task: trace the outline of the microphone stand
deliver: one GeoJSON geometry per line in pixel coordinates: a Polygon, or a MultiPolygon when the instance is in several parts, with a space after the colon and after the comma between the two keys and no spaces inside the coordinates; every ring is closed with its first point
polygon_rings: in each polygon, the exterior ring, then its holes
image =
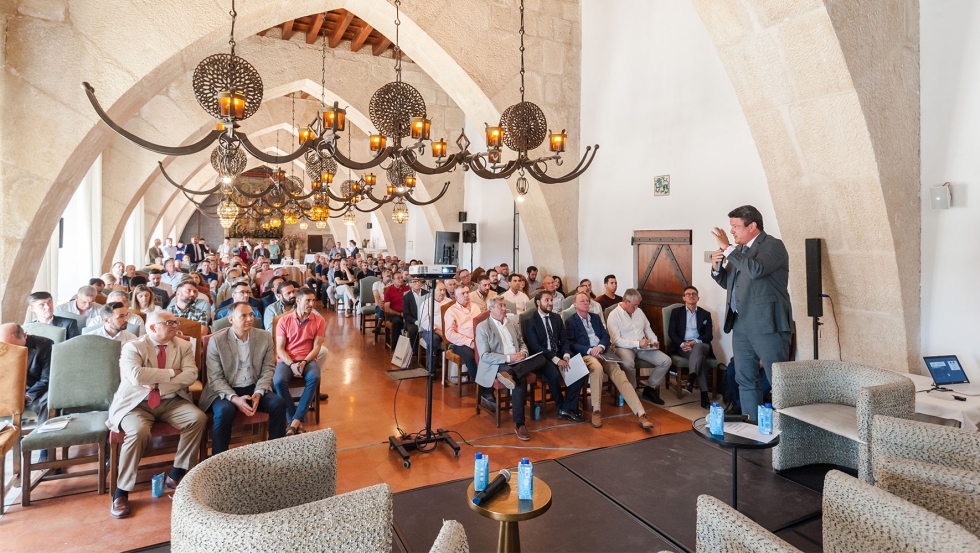
{"type": "Polygon", "coordinates": [[[434,362],[435,350],[432,343],[434,335],[435,305],[434,294],[438,278],[429,279],[431,286],[429,302],[429,311],[430,319],[429,324],[430,342],[427,349],[427,376],[425,424],[425,429],[416,434],[414,438],[410,436],[389,436],[389,449],[395,449],[403,460],[403,468],[411,468],[410,451],[415,450],[426,452],[425,447],[430,444],[446,443],[453,451],[453,457],[458,459],[460,447],[444,429],[440,428],[433,432],[432,427],[432,393],[435,376],[434,362]]]}

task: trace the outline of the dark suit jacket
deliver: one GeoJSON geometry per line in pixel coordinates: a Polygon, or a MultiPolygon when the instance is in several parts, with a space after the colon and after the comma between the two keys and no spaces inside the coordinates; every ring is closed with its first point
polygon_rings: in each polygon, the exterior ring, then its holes
{"type": "Polygon", "coordinates": [[[150,286],[150,289],[157,298],[157,305],[158,305],[165,309],[169,305],[170,299],[169,294],[164,290],[160,288],[150,286]]]}
{"type": "Polygon", "coordinates": [[[81,331],[78,327],[76,319],[62,317],[55,315],[53,317],[52,324],[55,326],[61,327],[66,329],[66,340],[81,335],[81,331]]]}
{"type": "Polygon", "coordinates": [[[727,307],[724,328],[725,333],[730,332],[736,321],[730,308],[732,294],[735,294],[740,327],[750,334],[761,334],[779,332],[791,332],[792,315],[788,287],[789,258],[786,248],[780,240],[761,231],[747,253],[741,253],[738,248],[730,254],[716,276],[712,273],[712,278],[722,287],[727,289],[726,302],[727,307]],[[738,279],[734,279],[738,269],[738,279]]]}
{"type": "Polygon", "coordinates": [[[405,324],[415,325],[419,325],[419,318],[418,305],[411,290],[408,290],[403,296],[403,317],[405,324]]]}
{"type": "Polygon", "coordinates": [[[195,265],[205,259],[206,250],[204,246],[200,244],[195,245],[191,243],[186,245],[185,250],[185,255],[190,263],[195,265]]]}
{"type": "MultiPolygon", "coordinates": [[[[573,354],[587,355],[592,346],[590,344],[588,333],[581,319],[575,311],[568,319],[566,323],[566,339],[573,354]]],[[[599,340],[599,345],[603,346],[606,352],[610,349],[611,339],[599,315],[589,312],[589,319],[594,332],[599,340]]]]}
{"type": "Polygon", "coordinates": [[[549,316],[557,349],[550,349],[548,337],[544,322],[538,312],[524,322],[523,327],[524,336],[528,349],[531,354],[542,352],[549,360],[553,357],[563,358],[565,354],[571,354],[565,337],[564,326],[560,315],[552,312],[549,316]]]}
{"type": "Polygon", "coordinates": [[[51,352],[53,341],[47,338],[40,336],[27,335],[26,342],[28,354],[27,394],[35,399],[44,395],[48,392],[51,352]]]}
{"type": "MultiPolygon", "coordinates": [[[[670,343],[667,354],[673,354],[680,352],[680,346],[683,342],[686,331],[686,317],[687,310],[686,305],[672,310],[667,333],[670,343]]],[[[713,339],[713,326],[710,313],[698,306],[695,313],[697,326],[699,334],[699,339],[704,343],[710,346],[713,339]]]]}

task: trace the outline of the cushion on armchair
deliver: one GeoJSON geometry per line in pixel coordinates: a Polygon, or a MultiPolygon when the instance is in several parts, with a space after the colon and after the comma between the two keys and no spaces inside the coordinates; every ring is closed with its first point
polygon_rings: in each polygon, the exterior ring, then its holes
{"type": "Polygon", "coordinates": [[[780,415],[788,416],[793,418],[855,441],[863,443],[858,436],[856,409],[852,406],[829,403],[817,403],[806,405],[800,405],[779,410],[780,415]]]}

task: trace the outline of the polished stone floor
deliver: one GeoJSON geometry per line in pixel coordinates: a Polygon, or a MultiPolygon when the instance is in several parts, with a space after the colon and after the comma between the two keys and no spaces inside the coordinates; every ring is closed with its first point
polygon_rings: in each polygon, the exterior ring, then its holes
{"type": "MultiPolygon", "coordinates": [[[[603,400],[604,427],[599,429],[557,420],[553,404],[545,408],[540,421],[529,420],[530,442],[521,442],[515,436],[512,423],[505,420],[499,430],[489,413],[476,414],[473,394],[459,398],[453,388],[436,384],[433,395],[433,425],[459,432],[453,435],[462,447],[459,459],[454,459],[449,448],[443,444],[429,454],[414,454],[411,469],[403,468],[401,458],[387,447],[387,437],[397,432],[393,410],[397,390],[397,423],[405,432],[415,432],[424,427],[425,379],[401,381],[400,387],[384,373],[393,367],[380,339],[376,345],[370,330],[361,336],[356,318],[345,318],[327,310],[327,347],[331,350],[322,377],[321,389],[331,397],[323,404],[319,428],[334,428],[338,439],[338,494],[383,482],[396,492],[471,476],[473,453],[478,450],[490,455],[492,470],[515,466],[522,456],[534,461],[557,458],[577,452],[635,441],[653,436],[690,430],[690,419],[704,414],[690,393],[678,400],[672,391],[664,394],[669,408],[661,410],[645,403],[655,427],[652,432],[640,429],[626,407],[616,407],[607,396],[603,400]]],[[[148,472],[140,474],[140,483],[130,496],[133,513],[129,519],[115,520],[109,514],[110,495],[96,495],[94,476],[42,483],[32,492],[32,506],[21,508],[17,489],[4,499],[9,508],[0,519],[0,551],[32,552],[63,551],[122,551],[169,541],[171,497],[151,498],[148,472]]]]}

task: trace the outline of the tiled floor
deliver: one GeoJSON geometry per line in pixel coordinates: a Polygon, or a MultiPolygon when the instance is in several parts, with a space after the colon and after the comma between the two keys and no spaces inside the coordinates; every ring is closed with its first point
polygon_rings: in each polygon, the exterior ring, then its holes
{"type": "MultiPolygon", "coordinates": [[[[332,428],[338,434],[338,494],[383,482],[396,492],[472,475],[472,454],[478,450],[490,455],[491,470],[515,466],[522,456],[534,461],[555,458],[579,451],[634,441],[651,436],[689,430],[690,419],[705,415],[694,395],[686,394],[680,401],[672,391],[663,393],[669,407],[665,410],[646,404],[656,428],[651,432],[640,429],[626,407],[615,407],[607,396],[603,404],[604,427],[597,430],[586,424],[572,424],[557,419],[553,405],[547,407],[540,420],[527,422],[533,438],[528,442],[520,442],[513,433],[513,424],[505,420],[499,430],[488,412],[476,416],[474,395],[459,398],[453,389],[436,383],[433,394],[433,425],[458,432],[454,436],[462,447],[458,460],[444,444],[429,454],[413,454],[411,469],[403,468],[401,458],[387,447],[387,437],[396,432],[393,409],[396,391],[398,426],[412,433],[424,427],[425,379],[402,381],[400,387],[383,373],[390,368],[390,352],[385,351],[380,340],[376,345],[370,330],[362,337],[355,318],[347,319],[326,311],[329,357],[322,376],[322,390],[331,395],[322,408],[320,428],[332,428]]],[[[4,502],[11,507],[0,519],[0,551],[32,552],[65,551],[124,551],[169,540],[170,496],[155,499],[150,496],[148,471],[130,497],[133,514],[129,519],[115,520],[109,514],[110,495],[96,495],[94,476],[43,483],[32,492],[32,505],[25,509],[19,506],[19,491],[11,492],[4,502]]]]}

